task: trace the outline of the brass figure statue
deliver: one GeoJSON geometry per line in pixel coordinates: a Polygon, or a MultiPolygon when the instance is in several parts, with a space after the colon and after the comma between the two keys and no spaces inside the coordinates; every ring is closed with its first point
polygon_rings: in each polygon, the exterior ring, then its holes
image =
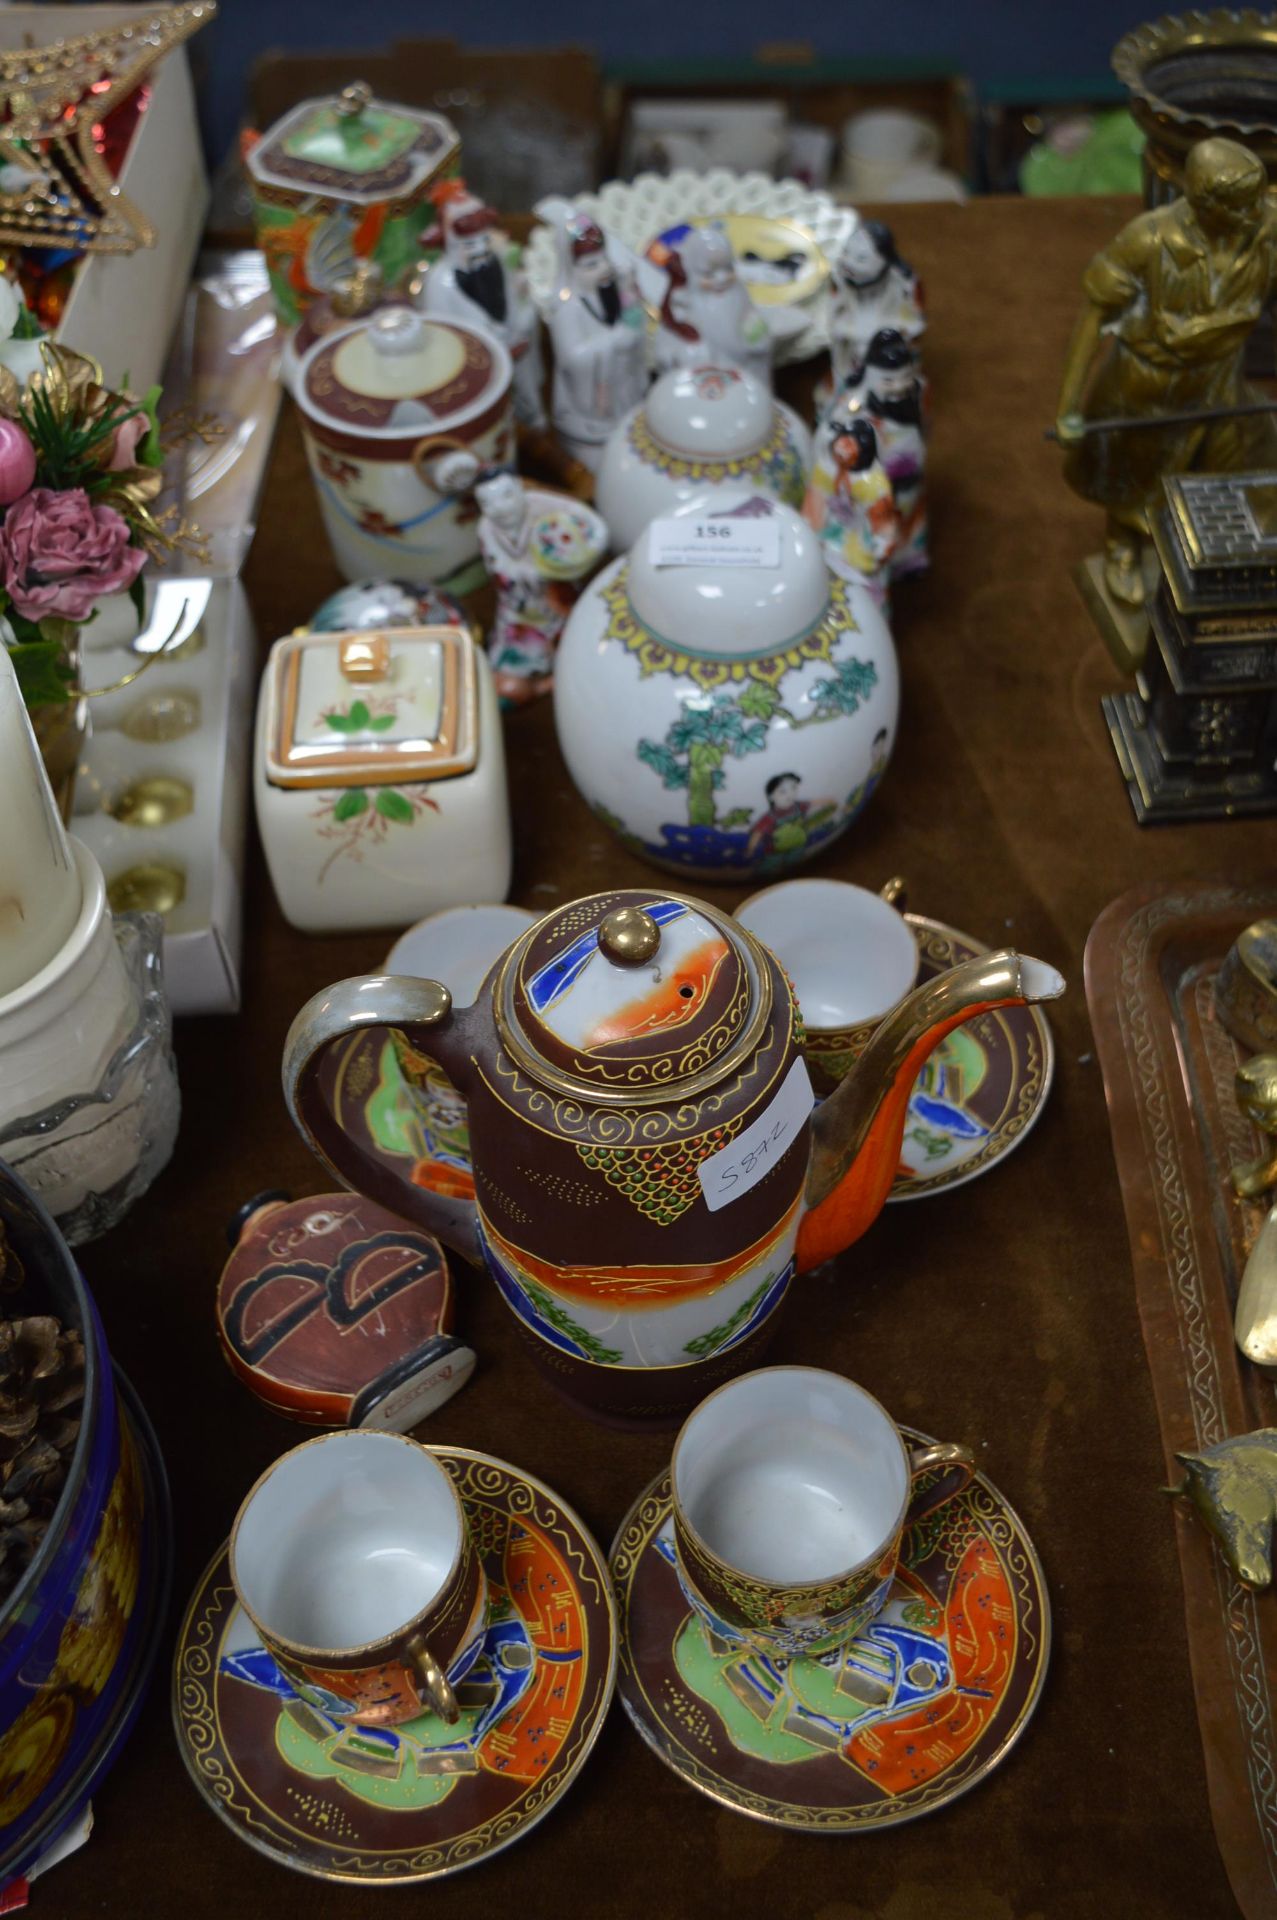
{"type": "Polygon", "coordinates": [[[1107,523],[1101,586],[1119,610],[1144,609],[1151,514],[1159,507],[1163,477],[1182,472],[1277,468],[1277,419],[1243,378],[1243,353],[1249,336],[1277,286],[1277,203],[1260,160],[1238,142],[1216,137],[1194,145],[1186,161],[1184,198],[1136,217],[1092,261],[1082,281],[1088,304],[1069,344],[1054,434],[1066,452],[1065,477],[1076,492],[1106,508],[1107,523]]]}
{"type": "Polygon", "coordinates": [[[1216,1014],[1231,1036],[1252,1052],[1277,1051],[1277,920],[1265,919],[1248,926],[1230,948],[1215,980],[1214,1001],[1216,1014]]]}
{"type": "Polygon", "coordinates": [[[1271,1140],[1269,1150],[1254,1161],[1240,1164],[1232,1168],[1233,1187],[1240,1198],[1255,1201],[1277,1185],[1277,1053],[1254,1055],[1237,1069],[1234,1085],[1237,1104],[1243,1115],[1271,1140]]]}
{"type": "Polygon", "coordinates": [[[1218,1443],[1197,1453],[1177,1451],[1175,1458],[1187,1469],[1182,1485],[1166,1490],[1175,1495],[1186,1495],[1221,1546],[1228,1565],[1243,1584],[1253,1589],[1268,1587],[1272,1578],[1271,1530],[1277,1513],[1277,1429],[1263,1429],[1218,1443]]]}
{"type": "Polygon", "coordinates": [[[1236,1344],[1243,1355],[1269,1377],[1277,1373],[1277,1206],[1269,1211],[1246,1263],[1235,1309],[1234,1330],[1236,1344]]]}

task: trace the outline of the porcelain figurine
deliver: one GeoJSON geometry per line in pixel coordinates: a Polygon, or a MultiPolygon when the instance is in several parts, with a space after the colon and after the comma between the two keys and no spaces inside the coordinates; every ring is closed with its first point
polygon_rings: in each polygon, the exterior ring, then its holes
{"type": "Polygon", "coordinates": [[[655,526],[587,587],[571,616],[562,641],[554,704],[560,745],[570,773],[589,804],[630,849],[661,865],[709,879],[778,875],[843,833],[877,789],[894,744],[899,702],[897,658],[884,617],[865,588],[829,573],[820,539],[794,510],[756,495],[720,493],[684,504],[671,519],[706,527],[719,542],[738,529],[771,541],[773,564],[724,564],[720,551],[696,564],[661,565],[654,551],[655,526]]]}
{"type": "MultiPolygon", "coordinates": [[[[339,1180],[448,1238],[433,1196],[363,1147],[334,1120],[332,1067],[363,1028],[385,1030],[412,1081],[441,1068],[467,1103],[479,1234],[489,1271],[547,1377],[584,1410],[633,1425],[666,1420],[754,1361],[794,1278],[858,1239],[880,1211],[896,1173],[912,1080],[934,1045],[969,1017],[1058,995],[1064,982],[1051,966],[1007,952],[977,957],[916,988],[883,1023],[834,1093],[815,1111],[801,1049],[801,1023],[787,978],[770,952],[723,911],[657,887],[600,892],[551,910],[498,959],[474,1005],[458,1010],[440,983],[393,977],[340,981],[308,1001],[289,1029],[282,1069],[286,1099],[299,1130],[339,1180]]],[[[807,1310],[818,1319],[827,1306],[820,1293],[807,1310]]]]}
{"type": "Polygon", "coordinates": [[[810,435],[803,423],[758,380],[734,367],[700,366],[668,370],[655,381],[645,400],[612,431],[598,474],[596,500],[617,551],[627,550],[651,520],[716,487],[737,492],[744,486],[797,508],[803,504],[811,455],[810,435]]]}
{"type": "Polygon", "coordinates": [[[901,332],[885,328],[871,340],[863,367],[842,387],[818,437],[818,457],[857,416],[868,421],[876,435],[880,459],[890,480],[899,527],[888,570],[893,580],[921,572],[929,565],[927,508],[925,478],[927,424],[924,383],[911,345],[901,332]]]}
{"type": "Polygon", "coordinates": [[[701,365],[736,366],[771,389],[772,340],[770,331],[738,273],[731,242],[721,225],[695,226],[677,248],[669,250],[664,266],[669,280],[652,349],[658,368],[701,365]]]}
{"type": "Polygon", "coordinates": [[[458,592],[478,584],[479,541],[472,487],[483,469],[502,466],[514,456],[510,355],[495,335],[455,320],[428,319],[407,306],[394,304],[317,340],[300,364],[295,392],[307,454],[335,560],[350,582],[389,573],[417,584],[451,582],[458,592]]]}
{"type": "Polygon", "coordinates": [[[420,302],[424,312],[441,319],[457,319],[495,334],[507,346],[513,365],[514,404],[517,420],[536,429],[546,424],[543,393],[544,377],[539,317],[528,293],[525,275],[511,259],[509,241],[503,255],[494,243],[495,214],[457,178],[438,184],[431,193],[440,215],[443,254],[426,272],[420,302]]]}
{"type": "Polygon", "coordinates": [[[554,358],[552,397],[553,424],[567,451],[593,471],[597,471],[604,445],[616,423],[641,400],[647,385],[646,317],[633,285],[622,279],[609,256],[604,232],[588,214],[569,210],[557,224],[558,262],[557,295],[548,319],[554,358]]]}
{"type": "Polygon", "coordinates": [[[269,656],[258,704],[254,765],[254,794],[259,827],[274,888],[286,918],[303,932],[402,926],[438,908],[473,899],[502,900],[511,882],[511,840],[502,732],[488,661],[466,628],[430,626],[328,633],[302,630],[276,642],[269,656]]]}
{"type": "Polygon", "coordinates": [[[456,167],[460,147],[456,130],[441,114],[375,100],[366,84],[357,81],[334,96],[304,101],[271,127],[250,149],[246,157],[258,244],[265,257],[276,307],[285,326],[295,326],[315,299],[332,292],[364,261],[374,262],[388,291],[401,287],[415,270],[431,214],[430,187],[456,167]]]}
{"type": "Polygon", "coordinates": [[[863,362],[875,333],[890,327],[916,343],[926,327],[921,286],[911,267],[899,257],[891,230],[879,221],[859,220],[852,225],[832,265],[836,289],[829,318],[834,389],[839,389],[863,362]]]}
{"type": "Polygon", "coordinates": [[[803,507],[804,517],[821,538],[827,564],[840,578],[861,580],[881,607],[887,601],[889,582],[888,567],[900,536],[900,525],[890,478],[879,456],[877,436],[868,419],[858,417],[838,422],[833,432],[822,436],[821,452],[815,464],[803,507]]]}
{"type": "Polygon", "coordinates": [[[559,494],[525,486],[514,474],[501,473],[479,483],[475,496],[480,509],[479,536],[484,565],[497,591],[497,604],[488,646],[497,695],[504,706],[520,706],[549,691],[553,685],[554,657],[559,638],[586,575],[603,559],[609,542],[605,520],[585,504],[559,494]]]}

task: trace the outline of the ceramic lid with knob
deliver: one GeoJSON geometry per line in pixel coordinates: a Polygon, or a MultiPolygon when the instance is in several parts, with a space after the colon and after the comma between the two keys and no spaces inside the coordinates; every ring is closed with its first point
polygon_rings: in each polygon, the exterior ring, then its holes
{"type": "Polygon", "coordinates": [[[778,564],[658,564],[660,521],[645,531],[631,550],[627,565],[627,592],[635,615],[655,636],[696,653],[740,657],[772,653],[806,635],[824,616],[831,592],[830,577],[820,539],[795,510],[758,494],[717,489],[676,506],[669,517],[718,522],[735,518],[770,522],[778,534],[778,564]]]}
{"type": "Polygon", "coordinates": [[[737,922],[699,900],[637,888],[592,895],[547,915],[511,949],[496,984],[495,1008],[500,1036],[517,1061],[540,1081],[593,1102],[639,1104],[682,1098],[736,1069],[757,1043],[772,1005],[771,979],[759,949],[737,922]]]}
{"type": "Polygon", "coordinates": [[[469,631],[443,625],[375,631],[300,632],[275,643],[263,678],[265,779],[283,788],[364,788],[446,778],[471,771],[479,755],[477,670],[469,631]]]}
{"type": "Polygon", "coordinates": [[[424,199],[432,183],[456,165],[460,144],[456,129],[440,114],[374,99],[366,83],[356,81],[334,96],[304,101],[273,125],[248,152],[246,165],[255,184],[293,193],[310,193],[322,199],[364,204],[424,199]]]}
{"type": "Polygon", "coordinates": [[[303,359],[296,394],[306,414],[326,427],[375,439],[453,430],[498,404],[509,390],[512,366],[506,347],[493,336],[458,321],[429,319],[407,306],[393,305],[321,337],[303,359]]]}
{"type": "Polygon", "coordinates": [[[774,427],[776,408],[771,393],[751,375],[730,367],[675,368],[657,378],[644,402],[645,421],[654,440],[667,452],[699,461],[727,460],[745,457],[761,449],[774,427]]]}

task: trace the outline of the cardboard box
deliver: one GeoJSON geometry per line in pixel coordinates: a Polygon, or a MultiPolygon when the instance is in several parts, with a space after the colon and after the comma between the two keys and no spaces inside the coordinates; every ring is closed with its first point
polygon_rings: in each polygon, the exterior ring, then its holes
{"type": "MultiPolygon", "coordinates": [[[[127,254],[85,254],[77,265],[74,282],[56,337],[60,342],[101,362],[108,385],[128,381],[137,393],[159,380],[189,281],[208,204],[208,183],[200,146],[190,69],[184,44],[170,50],[148,74],[152,92],[119,175],[119,186],[157,227],[156,244],[127,254]]],[[[0,5],[0,51],[42,46],[151,14],[154,6],[0,5]]]]}

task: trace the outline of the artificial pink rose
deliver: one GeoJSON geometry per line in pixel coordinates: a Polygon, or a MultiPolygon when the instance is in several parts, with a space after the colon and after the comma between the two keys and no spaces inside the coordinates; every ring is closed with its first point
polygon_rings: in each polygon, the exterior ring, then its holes
{"type": "Polygon", "coordinates": [[[149,430],[150,422],[146,413],[140,411],[125,419],[116,429],[112,439],[111,456],[106,471],[115,472],[124,471],[137,465],[137,448],[149,430]]]}
{"type": "Polygon", "coordinates": [[[83,489],[54,490],[36,487],[7,511],[0,533],[0,580],[20,615],[33,620],[53,614],[78,622],[87,619],[101,598],[131,586],[145,564],[146,552],[129,544],[129,525],[113,507],[93,504],[83,489]]]}

